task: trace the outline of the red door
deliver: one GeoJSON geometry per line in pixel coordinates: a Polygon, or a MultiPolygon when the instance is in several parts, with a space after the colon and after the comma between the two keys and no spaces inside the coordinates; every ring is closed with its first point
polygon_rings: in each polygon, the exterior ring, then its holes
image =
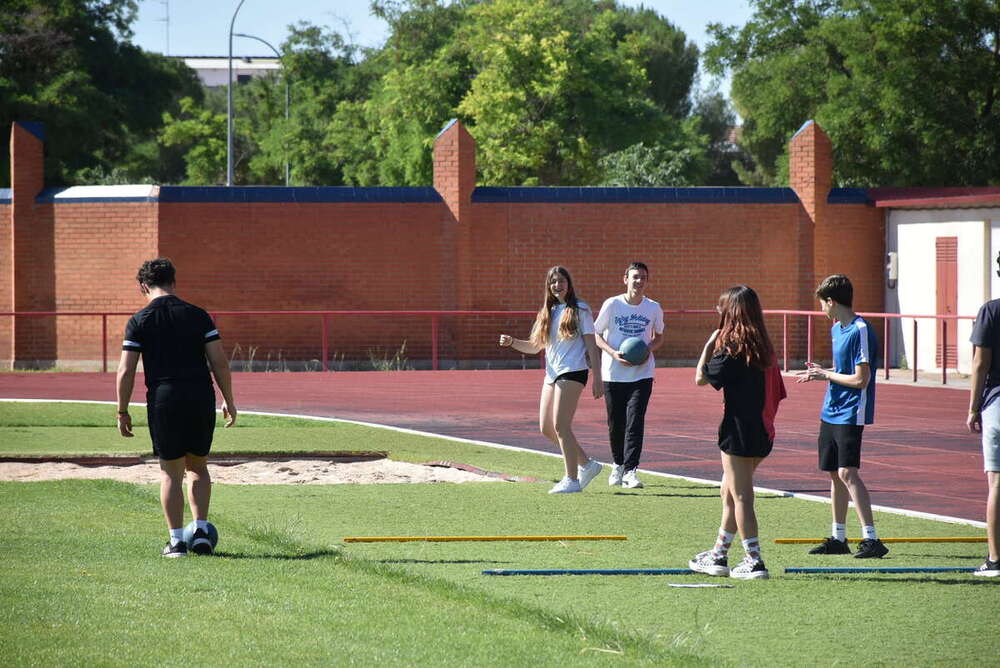
{"type": "MultiPolygon", "coordinates": [[[[957,251],[958,237],[936,237],[936,314],[941,315],[957,315],[958,296],[957,292],[958,274],[957,251]]],[[[957,365],[957,320],[947,320],[947,364],[951,369],[957,365]]],[[[936,366],[941,367],[944,350],[944,320],[937,320],[936,366]]]]}

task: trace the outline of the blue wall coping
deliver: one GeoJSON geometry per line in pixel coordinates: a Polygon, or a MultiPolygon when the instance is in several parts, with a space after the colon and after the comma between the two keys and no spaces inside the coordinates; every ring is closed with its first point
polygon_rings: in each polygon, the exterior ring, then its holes
{"type": "MultiPolygon", "coordinates": [[[[46,188],[35,198],[38,203],[152,202],[193,203],[439,203],[443,200],[433,187],[304,187],[258,186],[230,187],[212,186],[78,186],[69,188],[46,188]]],[[[800,202],[792,188],[716,187],[652,188],[582,187],[476,187],[472,194],[472,201],[478,203],[606,203],[747,204],[792,204],[800,202]]],[[[873,204],[866,188],[834,188],[828,193],[827,204],[873,204]]],[[[11,203],[13,191],[9,188],[0,188],[0,203],[11,203]]]]}
{"type": "Polygon", "coordinates": [[[44,123],[40,122],[30,122],[20,121],[16,123],[34,136],[40,141],[45,142],[45,130],[44,123]]]}
{"type": "Polygon", "coordinates": [[[12,189],[8,188],[0,188],[0,204],[8,204],[12,202],[12,189]]]}
{"type": "Polygon", "coordinates": [[[391,202],[426,203],[443,202],[440,196],[433,187],[308,187],[262,186],[229,187],[212,186],[160,186],[158,202],[185,203],[330,203],[351,202],[368,203],[391,202]]]}
{"type": "Polygon", "coordinates": [[[716,187],[649,188],[604,187],[477,187],[472,193],[472,201],[479,203],[666,203],[691,204],[785,204],[800,203],[792,188],[716,187]]]}
{"type": "Polygon", "coordinates": [[[873,200],[869,197],[867,188],[832,188],[828,194],[827,200],[827,204],[873,204],[873,200]]]}

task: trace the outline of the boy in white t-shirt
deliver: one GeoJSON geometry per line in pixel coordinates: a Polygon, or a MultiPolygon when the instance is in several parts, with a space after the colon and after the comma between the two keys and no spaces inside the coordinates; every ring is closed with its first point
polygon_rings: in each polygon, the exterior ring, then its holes
{"type": "Polygon", "coordinates": [[[602,350],[602,374],[604,382],[604,393],[608,416],[609,437],[614,466],[608,481],[611,486],[621,485],[627,488],[641,488],[643,484],[636,475],[643,444],[645,414],[651,394],[655,365],[652,352],[663,344],[664,317],[660,304],[644,296],[649,274],[647,266],[640,262],[633,262],[627,267],[624,277],[626,292],[605,301],[595,322],[595,341],[602,350]],[[649,353],[645,361],[636,365],[628,363],[618,350],[622,342],[629,337],[640,337],[648,344],[649,353]]]}

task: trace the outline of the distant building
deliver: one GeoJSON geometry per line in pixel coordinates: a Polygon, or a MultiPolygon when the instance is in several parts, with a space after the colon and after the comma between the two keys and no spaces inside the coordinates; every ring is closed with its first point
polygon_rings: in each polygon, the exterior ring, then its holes
{"type": "MultiPolygon", "coordinates": [[[[181,60],[189,67],[195,71],[202,84],[207,87],[226,86],[228,74],[229,60],[226,56],[171,56],[176,59],[181,60]]],[[[249,82],[252,77],[261,77],[273,72],[278,72],[282,68],[280,60],[274,56],[234,56],[232,60],[233,74],[233,82],[241,84],[249,82]]]]}

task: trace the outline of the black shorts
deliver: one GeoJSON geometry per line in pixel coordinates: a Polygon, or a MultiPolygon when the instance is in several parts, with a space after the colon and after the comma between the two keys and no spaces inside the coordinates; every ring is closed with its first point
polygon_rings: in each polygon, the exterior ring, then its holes
{"type": "Polygon", "coordinates": [[[214,389],[212,384],[199,383],[161,383],[147,392],[147,415],[154,454],[161,459],[173,460],[189,454],[208,456],[212,443],[216,418],[214,389]]]}
{"type": "Polygon", "coordinates": [[[583,370],[568,372],[561,374],[555,378],[554,383],[564,380],[574,381],[586,386],[589,375],[589,371],[585,369],[583,370]]]}
{"type": "Polygon", "coordinates": [[[751,458],[763,458],[768,456],[773,448],[773,442],[770,438],[759,416],[747,419],[738,415],[724,415],[723,419],[718,428],[718,444],[721,451],[727,455],[751,458]]]}
{"type": "Polygon", "coordinates": [[[819,469],[825,471],[835,471],[840,468],[860,468],[860,454],[864,425],[834,424],[821,421],[818,443],[819,469]]]}

